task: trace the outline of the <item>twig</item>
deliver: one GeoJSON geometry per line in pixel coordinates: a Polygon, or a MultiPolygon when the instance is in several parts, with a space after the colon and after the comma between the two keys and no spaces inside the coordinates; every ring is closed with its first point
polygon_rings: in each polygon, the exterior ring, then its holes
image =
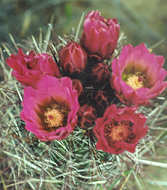
{"type": "Polygon", "coordinates": [[[153,162],[155,161],[143,160],[138,159],[135,161],[141,164],[155,166],[165,168],[167,168],[167,163],[153,162]]]}

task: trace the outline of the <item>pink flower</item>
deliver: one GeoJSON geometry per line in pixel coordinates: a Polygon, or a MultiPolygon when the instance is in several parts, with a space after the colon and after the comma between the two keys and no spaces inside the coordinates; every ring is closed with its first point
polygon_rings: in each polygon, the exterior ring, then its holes
{"type": "Polygon", "coordinates": [[[85,68],[87,63],[87,55],[85,51],[78,43],[74,42],[70,42],[64,47],[60,50],[59,55],[60,60],[60,64],[62,67],[64,71],[64,72],[68,73],[78,73],[82,72],[85,68]]]}
{"type": "Polygon", "coordinates": [[[121,101],[129,105],[133,104],[136,105],[148,104],[150,99],[155,97],[162,93],[167,86],[167,82],[163,81],[167,75],[167,71],[161,67],[164,65],[164,56],[156,56],[155,54],[151,54],[143,43],[139,45],[135,47],[131,45],[126,45],[122,50],[118,59],[115,59],[112,63],[112,73],[111,86],[116,90],[116,94],[121,101]]]}
{"type": "Polygon", "coordinates": [[[85,19],[84,24],[84,30],[83,32],[81,41],[83,45],[87,50],[91,56],[99,57],[104,58],[109,58],[112,54],[117,45],[117,41],[119,36],[120,26],[117,21],[117,19],[107,19],[99,15],[101,14],[101,13],[97,11],[92,11],[90,12],[89,12],[85,19]]]}
{"type": "Polygon", "coordinates": [[[141,114],[137,114],[135,113],[136,109],[131,107],[118,108],[113,104],[107,108],[102,118],[98,118],[96,121],[96,125],[93,129],[93,131],[96,136],[98,141],[97,142],[96,146],[97,150],[102,150],[109,153],[114,154],[119,154],[125,151],[126,150],[133,153],[135,150],[136,146],[141,138],[142,138],[146,135],[148,128],[149,127],[145,126],[146,118],[141,114]]]}
{"type": "Polygon", "coordinates": [[[79,109],[78,96],[76,90],[72,90],[72,82],[70,78],[66,77],[59,79],[55,77],[49,76],[44,76],[38,83],[36,89],[27,86],[24,90],[24,99],[22,103],[23,109],[21,113],[21,118],[26,124],[25,128],[34,134],[42,141],[61,140],[67,137],[73,130],[77,122],[77,112],[79,109]]]}
{"type": "Polygon", "coordinates": [[[23,49],[19,49],[18,52],[18,54],[13,54],[9,57],[8,57],[6,61],[9,66],[13,69],[12,73],[19,82],[26,86],[30,86],[35,87],[37,82],[38,82],[43,75],[50,75],[58,77],[60,76],[59,70],[57,64],[56,64],[51,56],[45,53],[39,54],[37,54],[33,51],[32,51],[27,55],[21,50],[23,49]]]}

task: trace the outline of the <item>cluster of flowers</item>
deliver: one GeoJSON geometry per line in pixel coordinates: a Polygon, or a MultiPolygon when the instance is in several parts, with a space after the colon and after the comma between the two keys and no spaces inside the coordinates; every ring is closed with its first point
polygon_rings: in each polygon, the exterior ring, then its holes
{"type": "Polygon", "coordinates": [[[167,86],[167,82],[164,81],[167,74],[166,70],[162,68],[164,62],[164,58],[151,53],[143,43],[135,47],[129,44],[123,47],[119,55],[114,57],[113,53],[117,46],[117,42],[119,37],[120,26],[116,19],[107,19],[101,16],[98,11],[90,11],[85,18],[83,26],[83,32],[79,43],[71,40],[63,47],[59,51],[59,61],[54,60],[52,56],[46,53],[37,54],[33,50],[26,55],[20,48],[15,56],[14,54],[7,58],[7,63],[13,70],[12,74],[24,87],[24,98],[22,104],[21,118],[25,123],[25,128],[35,134],[37,138],[43,141],[60,140],[65,139],[74,129],[77,125],[95,135],[97,139],[96,148],[112,154],[119,154],[126,150],[134,153],[136,146],[140,139],[146,135],[148,129],[145,116],[140,113],[136,113],[137,108],[141,105],[148,105],[150,99],[155,97],[161,93],[167,86]],[[123,105],[117,108],[117,106],[120,101],[123,105]]]}

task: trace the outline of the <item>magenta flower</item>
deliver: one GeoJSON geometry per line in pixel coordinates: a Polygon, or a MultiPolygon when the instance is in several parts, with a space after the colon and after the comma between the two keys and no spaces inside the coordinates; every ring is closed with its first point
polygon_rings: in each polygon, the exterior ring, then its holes
{"type": "Polygon", "coordinates": [[[78,96],[76,90],[72,89],[72,82],[70,78],[66,77],[59,79],[55,77],[49,76],[44,76],[38,83],[36,89],[27,86],[24,90],[24,99],[22,103],[23,109],[21,113],[21,119],[26,123],[25,128],[29,131],[36,135],[40,140],[45,141],[57,140],[61,140],[67,137],[73,130],[77,122],[77,113],[79,109],[78,96]]]}
{"type": "Polygon", "coordinates": [[[129,105],[133,104],[136,105],[148,104],[150,99],[155,97],[162,93],[167,86],[167,84],[164,80],[167,75],[167,71],[161,67],[164,65],[164,57],[155,55],[156,54],[151,54],[144,44],[141,44],[135,47],[131,45],[126,45],[122,50],[118,59],[115,59],[112,63],[112,73],[111,86],[116,90],[116,94],[121,101],[129,105]]]}
{"type": "Polygon", "coordinates": [[[74,42],[71,42],[69,43],[59,51],[59,54],[60,64],[65,72],[74,73],[78,73],[82,72],[85,68],[87,63],[87,55],[85,51],[78,43],[74,42]]]}
{"type": "Polygon", "coordinates": [[[145,126],[146,118],[141,114],[135,114],[136,108],[132,107],[117,108],[114,104],[107,108],[102,118],[98,118],[96,121],[96,125],[93,129],[93,131],[98,140],[96,146],[97,150],[101,150],[112,154],[119,154],[125,151],[126,150],[133,153],[135,150],[136,146],[141,138],[142,138],[146,135],[148,128],[149,127],[145,126]]]}
{"type": "Polygon", "coordinates": [[[98,11],[92,11],[90,12],[89,12],[85,19],[84,24],[84,30],[82,36],[81,42],[85,48],[86,48],[90,55],[90,56],[94,56],[104,58],[109,58],[112,54],[117,45],[117,41],[119,36],[120,26],[117,21],[117,19],[107,19],[99,15],[102,14],[98,11]]]}
{"type": "Polygon", "coordinates": [[[18,54],[13,54],[9,57],[8,57],[6,61],[9,66],[13,69],[12,73],[15,78],[21,83],[26,86],[30,86],[35,87],[37,82],[39,81],[42,76],[46,75],[50,75],[58,77],[60,76],[60,73],[57,65],[56,62],[54,62],[53,58],[49,55],[47,53],[37,54],[33,51],[32,51],[27,55],[21,50],[23,49],[19,49],[18,52],[18,54]]]}

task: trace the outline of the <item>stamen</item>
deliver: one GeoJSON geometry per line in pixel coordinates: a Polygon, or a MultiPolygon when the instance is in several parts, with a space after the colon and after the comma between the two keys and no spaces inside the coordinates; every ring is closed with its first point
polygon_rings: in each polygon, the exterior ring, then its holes
{"type": "Polygon", "coordinates": [[[63,124],[64,115],[57,109],[53,108],[47,108],[47,109],[44,113],[44,119],[45,117],[44,121],[48,126],[50,128],[62,126],[63,124]]]}
{"type": "Polygon", "coordinates": [[[136,90],[143,87],[144,85],[144,78],[141,73],[137,73],[135,74],[131,74],[128,76],[127,77],[126,81],[125,82],[135,90],[136,90]]]}
{"type": "Polygon", "coordinates": [[[67,120],[68,116],[68,112],[70,111],[68,105],[64,103],[60,102],[61,103],[54,103],[56,102],[52,103],[52,102],[46,107],[42,108],[41,106],[41,109],[43,109],[43,114],[41,115],[40,116],[42,122],[45,128],[49,130],[50,129],[58,128],[66,125],[67,120]]]}
{"type": "Polygon", "coordinates": [[[108,139],[111,144],[111,142],[114,143],[120,141],[126,141],[131,133],[131,128],[133,124],[129,121],[120,121],[122,122],[115,121],[113,120],[110,124],[106,124],[105,127],[104,131],[105,135],[108,139]]]}
{"type": "Polygon", "coordinates": [[[120,141],[126,139],[128,136],[128,130],[126,126],[122,125],[117,125],[119,126],[114,126],[111,131],[109,136],[111,137],[113,141],[120,141]]]}

